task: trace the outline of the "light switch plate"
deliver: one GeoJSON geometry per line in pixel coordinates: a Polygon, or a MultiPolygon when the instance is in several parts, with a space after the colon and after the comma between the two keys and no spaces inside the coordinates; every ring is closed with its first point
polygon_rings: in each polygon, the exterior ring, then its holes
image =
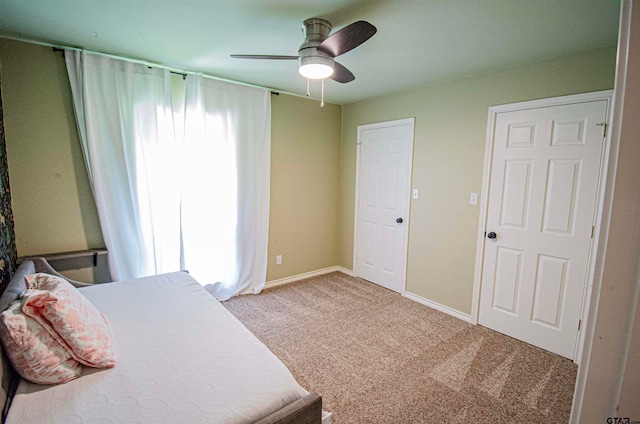
{"type": "Polygon", "coordinates": [[[414,188],[412,192],[412,198],[414,199],[418,199],[419,195],[418,189],[416,189],[414,188]]]}
{"type": "Polygon", "coordinates": [[[478,195],[478,193],[470,193],[469,204],[473,205],[477,205],[478,195]]]}

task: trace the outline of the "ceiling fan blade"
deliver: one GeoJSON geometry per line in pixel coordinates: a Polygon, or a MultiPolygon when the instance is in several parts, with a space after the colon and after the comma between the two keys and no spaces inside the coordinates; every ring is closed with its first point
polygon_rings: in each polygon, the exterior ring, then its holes
{"type": "Polygon", "coordinates": [[[341,55],[349,51],[363,43],[373,36],[377,31],[376,27],[365,21],[357,21],[341,29],[324,40],[318,47],[318,49],[334,57],[341,55]]]}
{"type": "Polygon", "coordinates": [[[339,63],[334,61],[333,73],[330,78],[338,82],[343,83],[347,83],[353,81],[356,77],[347,68],[339,63]]]}
{"type": "Polygon", "coordinates": [[[247,59],[260,59],[281,60],[298,60],[298,56],[273,55],[245,55],[234,54],[230,55],[232,58],[247,59]]]}

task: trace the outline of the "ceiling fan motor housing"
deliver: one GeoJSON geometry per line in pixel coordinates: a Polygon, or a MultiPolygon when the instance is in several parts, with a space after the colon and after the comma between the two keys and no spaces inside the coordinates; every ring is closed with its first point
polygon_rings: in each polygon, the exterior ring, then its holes
{"type": "Polygon", "coordinates": [[[333,57],[317,48],[329,35],[333,26],[329,21],[319,18],[311,18],[303,21],[303,30],[305,34],[305,40],[298,50],[299,66],[303,66],[309,64],[322,64],[333,68],[334,61],[333,57]]]}
{"type": "Polygon", "coordinates": [[[347,83],[352,81],[356,78],[347,68],[334,60],[338,56],[348,52],[371,38],[377,31],[373,25],[365,21],[357,21],[343,28],[331,35],[332,25],[329,21],[319,18],[312,18],[304,21],[302,29],[305,35],[305,39],[298,51],[298,56],[272,55],[230,55],[235,58],[248,59],[298,60],[299,64],[298,72],[307,79],[322,79],[330,77],[331,79],[340,83],[347,83]]]}

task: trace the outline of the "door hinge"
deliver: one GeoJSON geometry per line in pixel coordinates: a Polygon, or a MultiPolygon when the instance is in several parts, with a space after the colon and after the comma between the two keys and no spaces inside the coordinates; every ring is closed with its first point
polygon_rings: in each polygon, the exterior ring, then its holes
{"type": "Polygon", "coordinates": [[[578,323],[578,331],[582,330],[581,329],[581,326],[582,320],[580,319],[578,323]]]}
{"type": "Polygon", "coordinates": [[[607,132],[608,124],[603,122],[604,123],[599,123],[595,125],[598,126],[603,127],[603,138],[606,138],[607,132]]]}
{"type": "Polygon", "coordinates": [[[592,226],[591,236],[592,240],[594,238],[595,230],[595,226],[592,226]]]}

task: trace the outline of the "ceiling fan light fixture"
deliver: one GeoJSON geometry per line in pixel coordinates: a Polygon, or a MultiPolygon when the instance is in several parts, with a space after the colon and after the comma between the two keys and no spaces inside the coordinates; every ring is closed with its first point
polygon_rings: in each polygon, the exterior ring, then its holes
{"type": "Polygon", "coordinates": [[[321,64],[308,64],[299,67],[299,73],[303,76],[310,79],[323,79],[328,77],[333,74],[333,68],[327,65],[321,64]]]}
{"type": "Polygon", "coordinates": [[[331,76],[334,72],[333,65],[333,59],[319,56],[300,57],[299,69],[299,73],[306,78],[311,79],[323,79],[331,76]]]}

